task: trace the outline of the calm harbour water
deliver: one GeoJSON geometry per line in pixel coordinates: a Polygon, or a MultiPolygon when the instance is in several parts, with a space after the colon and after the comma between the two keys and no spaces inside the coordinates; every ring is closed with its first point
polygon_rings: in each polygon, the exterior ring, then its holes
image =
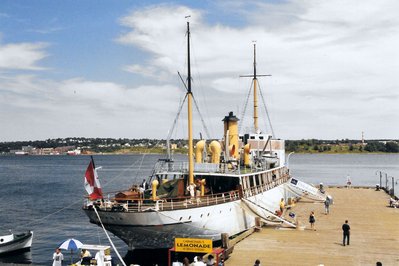
{"type": "MultiPolygon", "coordinates": [[[[51,265],[51,258],[55,248],[63,241],[69,238],[75,238],[87,244],[109,244],[102,230],[98,227],[89,223],[88,219],[81,209],[83,202],[83,197],[86,193],[83,187],[83,176],[90,159],[88,156],[0,156],[0,235],[6,234],[10,228],[15,232],[21,232],[29,229],[34,231],[34,238],[31,251],[18,256],[6,257],[0,257],[0,265],[13,265],[12,263],[27,263],[31,261],[32,265],[51,265]]],[[[326,185],[345,185],[347,174],[351,176],[353,185],[364,185],[375,186],[379,181],[376,171],[382,171],[393,177],[399,182],[399,154],[340,154],[336,155],[316,154],[292,154],[289,163],[291,174],[303,181],[316,184],[321,182],[326,185]]],[[[127,188],[133,184],[138,184],[141,179],[149,175],[156,160],[162,156],[156,155],[98,155],[94,156],[97,167],[102,166],[99,172],[100,178],[104,191],[114,191],[127,188]]],[[[111,237],[122,256],[127,253],[127,246],[111,234],[111,237]]],[[[70,261],[70,253],[64,252],[66,262],[70,261]]],[[[398,196],[399,187],[396,183],[395,192],[398,196]]]]}

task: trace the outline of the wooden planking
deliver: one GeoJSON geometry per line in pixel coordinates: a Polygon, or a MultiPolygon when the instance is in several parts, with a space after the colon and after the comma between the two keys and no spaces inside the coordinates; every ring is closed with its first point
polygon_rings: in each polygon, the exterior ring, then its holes
{"type": "Polygon", "coordinates": [[[399,265],[399,209],[388,208],[389,196],[383,191],[377,191],[365,188],[354,188],[350,189],[334,187],[326,190],[334,199],[334,204],[330,206],[330,215],[324,215],[324,203],[300,202],[291,210],[296,213],[299,224],[304,230],[270,227],[263,227],[262,231],[253,234],[235,245],[234,251],[225,263],[226,266],[245,265],[252,265],[256,259],[260,259],[262,265],[374,265],[379,260],[385,265],[399,265]],[[350,246],[342,246],[342,225],[347,218],[351,227],[351,241],[350,246]],[[315,211],[316,221],[316,231],[310,231],[308,220],[309,215],[311,210],[315,211]]]}

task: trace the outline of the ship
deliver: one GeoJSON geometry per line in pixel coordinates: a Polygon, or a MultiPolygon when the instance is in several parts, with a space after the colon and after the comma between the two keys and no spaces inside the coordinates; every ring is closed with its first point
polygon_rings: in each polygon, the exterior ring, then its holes
{"type": "Polygon", "coordinates": [[[188,58],[186,94],[188,112],[188,152],[187,161],[176,161],[170,156],[157,162],[150,177],[145,179],[141,187],[135,186],[113,194],[107,199],[103,199],[93,161],[91,161],[85,176],[92,181],[86,182],[91,188],[83,208],[91,223],[103,226],[126,243],[130,249],[156,249],[173,247],[175,238],[197,238],[210,239],[215,242],[221,240],[222,234],[233,237],[255,226],[257,218],[267,224],[284,224],[295,227],[294,222],[284,218],[280,210],[281,201],[288,202],[299,197],[305,197],[323,202],[324,196],[314,187],[292,177],[287,167],[284,140],[274,138],[272,134],[262,133],[258,127],[258,82],[256,70],[256,43],[254,47],[253,74],[249,75],[253,81],[253,119],[254,127],[250,133],[239,134],[239,118],[231,111],[223,119],[223,139],[208,141],[199,139],[194,148],[192,124],[192,110],[193,94],[191,86],[190,53],[190,25],[187,21],[187,44],[188,58]]]}

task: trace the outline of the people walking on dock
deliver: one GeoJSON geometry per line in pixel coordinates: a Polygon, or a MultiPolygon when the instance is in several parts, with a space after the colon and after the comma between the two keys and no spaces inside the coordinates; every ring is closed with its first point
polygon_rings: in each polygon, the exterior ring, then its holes
{"type": "Polygon", "coordinates": [[[64,257],[59,248],[57,248],[53,254],[53,262],[52,266],[62,266],[62,263],[64,259],[64,257]]]}
{"type": "Polygon", "coordinates": [[[345,224],[342,225],[343,235],[343,246],[345,246],[345,240],[348,240],[346,241],[347,245],[349,245],[350,239],[350,227],[348,223],[348,219],[347,221],[346,219],[345,224]]]}
{"type": "Polygon", "coordinates": [[[346,185],[348,186],[346,186],[348,190],[349,187],[350,189],[352,184],[350,176],[348,173],[347,178],[346,185]]]}
{"type": "Polygon", "coordinates": [[[282,214],[285,207],[285,203],[284,198],[281,198],[280,203],[280,210],[281,214],[282,214]]]}
{"type": "Polygon", "coordinates": [[[327,196],[324,202],[325,210],[325,215],[329,214],[329,209],[330,205],[331,201],[330,203],[330,198],[327,196]]]}
{"type": "Polygon", "coordinates": [[[314,226],[315,222],[315,217],[314,212],[313,210],[310,214],[309,219],[310,227],[311,225],[311,230],[315,230],[313,231],[317,230],[315,228],[315,224],[314,226]]]}

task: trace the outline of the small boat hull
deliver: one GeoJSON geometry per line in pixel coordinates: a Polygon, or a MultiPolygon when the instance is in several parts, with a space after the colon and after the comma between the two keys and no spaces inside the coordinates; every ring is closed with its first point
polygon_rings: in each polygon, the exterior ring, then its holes
{"type": "Polygon", "coordinates": [[[29,232],[14,235],[14,234],[4,236],[0,236],[0,255],[6,254],[12,252],[27,250],[31,248],[33,236],[33,232],[31,231],[27,231],[29,232]]]}

